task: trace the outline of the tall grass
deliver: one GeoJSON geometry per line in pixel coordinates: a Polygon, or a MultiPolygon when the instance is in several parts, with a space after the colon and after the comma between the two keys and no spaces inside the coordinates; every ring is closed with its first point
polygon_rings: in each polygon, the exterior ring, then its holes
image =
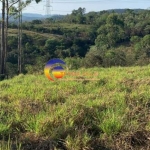
{"type": "MultiPolygon", "coordinates": [[[[48,143],[57,149],[79,150],[82,149],[90,150],[94,149],[95,150],[104,148],[113,149],[139,149],[142,147],[146,149],[149,141],[147,136],[150,132],[150,120],[149,115],[150,101],[149,103],[150,95],[150,66],[143,67],[127,67],[97,68],[77,70],[86,73],[98,72],[97,79],[99,80],[87,80],[85,75],[83,80],[61,80],[53,82],[48,80],[44,75],[24,75],[22,74],[11,79],[0,82],[0,143],[0,150],[9,150],[12,145],[16,146],[17,150],[26,149],[36,149],[36,147],[43,147],[48,143]],[[30,147],[26,146],[30,143],[30,147]]],[[[66,76],[65,79],[70,78],[66,76]]]]}

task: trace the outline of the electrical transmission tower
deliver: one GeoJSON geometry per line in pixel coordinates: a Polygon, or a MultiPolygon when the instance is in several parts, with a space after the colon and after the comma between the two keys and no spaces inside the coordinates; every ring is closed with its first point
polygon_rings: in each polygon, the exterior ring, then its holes
{"type": "Polygon", "coordinates": [[[46,0],[46,13],[47,17],[50,17],[51,16],[51,12],[50,7],[51,7],[50,2],[50,0],[46,0]]]}

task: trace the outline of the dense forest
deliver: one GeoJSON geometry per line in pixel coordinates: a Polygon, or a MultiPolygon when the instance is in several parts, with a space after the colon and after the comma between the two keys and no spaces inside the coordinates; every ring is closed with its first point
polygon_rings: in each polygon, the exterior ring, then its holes
{"type": "MultiPolygon", "coordinates": [[[[81,67],[91,67],[98,66],[102,67],[121,66],[125,66],[146,65],[150,63],[150,10],[140,10],[136,11],[129,9],[127,9],[121,12],[109,11],[92,12],[86,13],[86,9],[81,7],[76,10],[73,10],[72,13],[61,18],[48,18],[44,20],[34,20],[30,22],[23,22],[22,25],[23,32],[22,37],[22,61],[23,73],[32,73],[36,71],[43,70],[45,64],[49,59],[54,58],[61,58],[65,60],[71,69],[77,69],[81,67]]],[[[8,28],[8,38],[7,67],[6,71],[9,76],[14,76],[17,72],[18,53],[17,46],[18,42],[17,31],[17,24],[13,23],[9,23],[8,28]]]]}

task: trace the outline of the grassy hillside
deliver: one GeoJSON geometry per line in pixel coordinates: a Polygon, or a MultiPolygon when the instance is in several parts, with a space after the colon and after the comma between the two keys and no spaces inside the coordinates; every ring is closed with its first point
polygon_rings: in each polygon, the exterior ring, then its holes
{"type": "MultiPolygon", "coordinates": [[[[60,38],[61,36],[60,35],[56,35],[48,33],[40,33],[32,31],[24,30],[22,30],[22,33],[24,33],[30,36],[35,37],[40,36],[38,37],[44,38],[42,37],[47,38],[51,38],[55,39],[56,38],[60,38]]],[[[17,36],[18,32],[18,30],[16,29],[10,29],[8,30],[9,36],[17,36]]]]}
{"type": "MultiPolygon", "coordinates": [[[[60,80],[53,82],[49,81],[43,74],[27,75],[20,75],[8,80],[0,82],[0,105],[1,109],[0,114],[0,150],[23,150],[21,149],[28,150],[48,150],[53,146],[56,150],[127,150],[132,149],[136,150],[149,149],[150,141],[150,66],[143,67],[132,67],[128,68],[122,67],[114,68],[95,68],[86,70],[82,69],[75,71],[89,75],[94,74],[97,80],[87,80],[84,75],[83,80],[66,81],[60,80]]],[[[73,77],[76,79],[81,79],[81,77],[73,77]]],[[[65,78],[70,79],[69,75],[65,78]]]]}
{"type": "Polygon", "coordinates": [[[76,29],[77,28],[83,31],[86,29],[89,29],[91,25],[81,24],[77,24],[63,23],[45,23],[43,24],[37,24],[34,26],[39,27],[43,27],[52,29],[51,28],[57,29],[55,28],[60,27],[67,29],[76,29]]]}
{"type": "MultiPolygon", "coordinates": [[[[22,27],[23,31],[22,38],[22,57],[22,73],[29,73],[36,68],[36,70],[40,70],[41,68],[40,64],[44,64],[50,59],[54,58],[67,59],[71,62],[73,62],[72,69],[75,68],[79,69],[79,67],[97,67],[101,66],[105,67],[120,66],[134,66],[138,65],[142,66],[150,64],[150,21],[150,10],[133,10],[129,9],[119,10],[113,10],[117,12],[116,13],[111,10],[107,11],[85,13],[85,8],[80,8],[73,10],[71,14],[65,16],[61,19],[56,19],[48,18],[44,20],[33,20],[30,22],[23,22],[22,27]],[[72,61],[71,59],[75,59],[72,61]]],[[[17,24],[11,23],[9,24],[8,45],[7,52],[6,73],[11,77],[17,74],[18,70],[17,66],[18,62],[18,51],[17,24]]]]}

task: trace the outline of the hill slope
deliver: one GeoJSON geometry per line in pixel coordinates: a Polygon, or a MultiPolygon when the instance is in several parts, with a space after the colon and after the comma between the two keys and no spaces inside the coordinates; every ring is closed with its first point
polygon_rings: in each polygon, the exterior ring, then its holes
{"type": "MultiPolygon", "coordinates": [[[[76,76],[80,71],[80,77],[74,77],[75,79],[83,77],[83,80],[65,81],[60,81],[50,82],[44,75],[35,74],[37,75],[20,75],[8,80],[0,82],[0,102],[1,106],[0,119],[0,138],[4,139],[0,144],[0,150],[10,150],[9,145],[16,147],[16,138],[19,146],[22,142],[22,147],[25,147],[26,150],[30,149],[34,150],[39,149],[49,150],[53,146],[60,150],[78,150],[82,149],[93,150],[109,149],[116,150],[127,150],[132,149],[136,150],[145,149],[149,149],[148,145],[150,145],[150,75],[150,66],[144,66],[146,67],[114,68],[105,69],[101,68],[96,68],[85,70],[86,69],[76,70],[76,76]],[[87,80],[86,78],[92,78],[91,75],[95,75],[95,78],[100,80],[87,80]],[[87,77],[81,75],[84,73],[87,77]],[[15,142],[11,142],[10,138],[15,142]]],[[[68,80],[70,75],[65,75],[68,80]]]]}

